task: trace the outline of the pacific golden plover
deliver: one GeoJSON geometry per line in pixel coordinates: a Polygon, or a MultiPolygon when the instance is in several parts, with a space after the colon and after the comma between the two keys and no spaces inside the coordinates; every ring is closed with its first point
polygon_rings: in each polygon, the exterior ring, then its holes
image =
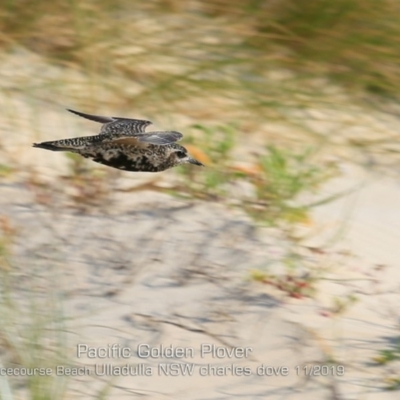
{"type": "Polygon", "coordinates": [[[104,124],[98,135],[35,143],[32,146],[54,151],[67,151],[79,154],[96,162],[115,168],[127,171],[158,172],[183,164],[188,163],[203,166],[203,164],[190,156],[186,148],[176,143],[184,136],[180,133],[175,131],[158,131],[145,133],[145,128],[152,122],[143,120],[115,117],[107,117],[87,114],[68,109],[72,113],[87,119],[104,124]]]}

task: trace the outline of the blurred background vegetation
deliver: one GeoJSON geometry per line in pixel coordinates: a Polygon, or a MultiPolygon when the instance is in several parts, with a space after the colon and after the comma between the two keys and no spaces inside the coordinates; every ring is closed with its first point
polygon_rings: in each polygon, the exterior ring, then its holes
{"type": "MultiPolygon", "coordinates": [[[[98,79],[123,102],[133,102],[154,111],[175,110],[184,100],[199,96],[203,98],[209,92],[239,97],[241,105],[263,113],[272,106],[292,104],[291,96],[300,90],[298,86],[300,80],[303,91],[316,90],[304,84],[318,77],[328,78],[349,90],[353,95],[376,94],[386,97],[397,97],[400,84],[398,57],[400,5],[392,0],[317,0],[312,2],[295,0],[211,1],[152,0],[147,2],[122,0],[48,1],[40,0],[3,0],[0,12],[0,45],[4,51],[14,51],[16,46],[22,46],[59,65],[81,70],[94,79],[98,79]],[[278,68],[286,69],[287,75],[275,77],[281,82],[273,87],[262,85],[266,77],[278,68]],[[132,81],[132,87],[121,88],[121,79],[132,81]]],[[[200,111],[207,114],[207,106],[200,111]]]]}
{"type": "MultiPolygon", "coordinates": [[[[38,111],[37,100],[64,108],[69,105],[93,113],[105,112],[148,118],[183,131],[196,156],[211,167],[199,177],[192,171],[185,171],[190,193],[199,197],[230,195],[223,184],[230,180],[248,177],[262,197],[281,204],[280,194],[289,202],[303,190],[310,189],[332,174],[313,173],[314,179],[309,179],[308,172],[295,179],[285,179],[300,157],[302,165],[310,163],[310,170],[332,168],[332,161],[320,157],[319,150],[333,144],[335,154],[353,161],[355,155],[347,153],[350,147],[363,156],[356,161],[371,165],[369,150],[376,151],[379,144],[392,142],[392,136],[378,132],[376,138],[357,133],[346,137],[337,131],[351,131],[360,113],[365,115],[365,107],[398,113],[394,106],[400,87],[398,52],[400,5],[392,0],[318,0],[310,2],[294,0],[212,1],[151,0],[146,2],[122,0],[53,0],[5,0],[0,9],[0,40],[3,75],[2,91],[5,99],[22,92],[31,104],[35,139],[42,139],[38,122],[46,117],[38,111]],[[283,174],[272,174],[280,157],[283,174]],[[251,166],[237,165],[240,160],[251,161],[251,166]],[[352,121],[343,113],[348,111],[354,115],[352,121]],[[337,150],[338,144],[345,144],[346,150],[337,150]],[[279,150],[282,146],[291,148],[289,152],[279,150]],[[265,186],[271,187],[271,193],[266,193],[265,186]],[[278,148],[266,147],[267,142],[278,148]],[[321,128],[321,119],[327,125],[321,128]]],[[[15,119],[15,109],[7,112],[15,119]]],[[[4,164],[1,171],[9,171],[4,164]]]]}

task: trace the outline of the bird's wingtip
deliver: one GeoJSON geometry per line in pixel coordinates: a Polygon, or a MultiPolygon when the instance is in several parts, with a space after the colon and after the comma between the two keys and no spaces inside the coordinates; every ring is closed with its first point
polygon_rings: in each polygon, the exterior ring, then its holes
{"type": "Polygon", "coordinates": [[[81,115],[81,113],[75,110],[68,108],[66,108],[67,111],[75,115],[83,117],[82,116],[84,115],[81,115]]]}

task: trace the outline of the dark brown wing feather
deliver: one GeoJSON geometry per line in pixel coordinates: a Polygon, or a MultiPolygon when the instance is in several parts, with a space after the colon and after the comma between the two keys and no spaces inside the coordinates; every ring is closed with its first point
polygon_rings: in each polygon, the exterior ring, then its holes
{"type": "Polygon", "coordinates": [[[76,111],[71,109],[68,109],[66,110],[81,117],[97,122],[105,124],[113,121],[113,118],[111,117],[100,116],[88,114],[76,111]]]}
{"type": "Polygon", "coordinates": [[[133,119],[121,117],[110,117],[94,115],[84,113],[76,111],[71,109],[67,109],[68,111],[86,119],[90,120],[104,124],[102,128],[101,127],[101,132],[108,133],[108,131],[113,131],[114,125],[121,126],[132,131],[133,133],[137,132],[139,133],[145,131],[146,127],[153,122],[146,120],[133,119]]]}

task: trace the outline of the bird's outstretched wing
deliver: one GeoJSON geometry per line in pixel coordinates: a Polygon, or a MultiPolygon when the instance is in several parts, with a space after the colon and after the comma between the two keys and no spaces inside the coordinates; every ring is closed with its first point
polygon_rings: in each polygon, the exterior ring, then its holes
{"type": "Polygon", "coordinates": [[[180,132],[172,131],[161,131],[159,132],[143,133],[135,135],[134,137],[121,137],[111,140],[111,143],[130,144],[135,144],[139,145],[139,143],[145,144],[162,145],[167,145],[178,141],[184,136],[180,132]]]}
{"type": "Polygon", "coordinates": [[[178,141],[182,139],[183,136],[182,133],[174,131],[158,131],[160,132],[154,131],[156,132],[145,133],[147,134],[141,134],[137,137],[140,142],[152,144],[157,145],[165,145],[173,143],[178,141]]]}
{"type": "Polygon", "coordinates": [[[68,111],[86,119],[101,123],[103,124],[100,133],[121,136],[121,134],[126,134],[126,135],[145,132],[146,127],[153,123],[147,120],[142,120],[119,117],[110,117],[87,114],[70,109],[67,109],[68,111]]]}

